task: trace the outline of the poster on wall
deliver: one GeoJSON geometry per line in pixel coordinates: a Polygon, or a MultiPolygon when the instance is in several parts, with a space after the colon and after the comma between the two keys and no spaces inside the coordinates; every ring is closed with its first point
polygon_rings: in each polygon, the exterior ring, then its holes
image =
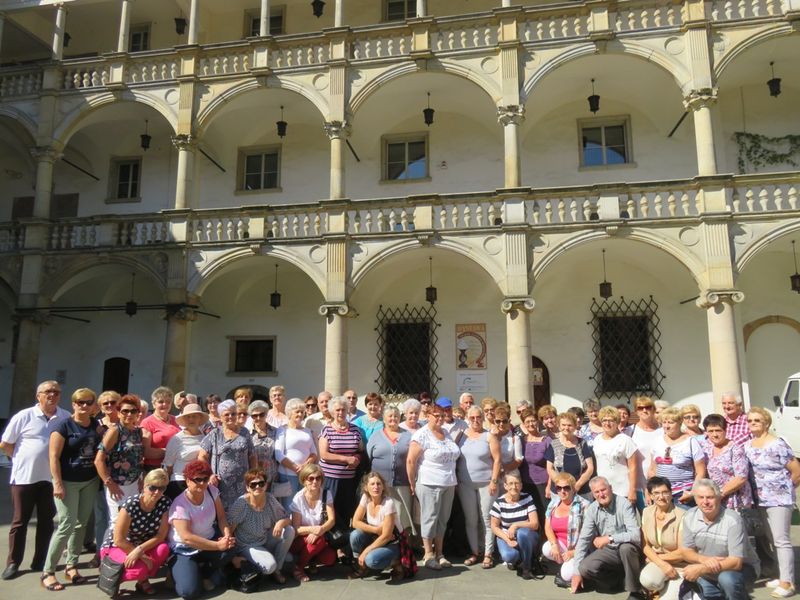
{"type": "Polygon", "coordinates": [[[456,370],[483,370],[487,368],[487,357],[486,326],[484,322],[477,324],[456,324],[456,370]]]}
{"type": "Polygon", "coordinates": [[[457,395],[466,392],[475,394],[488,392],[488,380],[486,371],[468,370],[470,371],[456,371],[456,387],[457,395]]]}

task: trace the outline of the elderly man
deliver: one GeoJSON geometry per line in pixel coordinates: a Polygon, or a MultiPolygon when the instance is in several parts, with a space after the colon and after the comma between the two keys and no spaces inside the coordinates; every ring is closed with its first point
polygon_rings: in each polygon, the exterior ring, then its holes
{"type": "Polygon", "coordinates": [[[323,428],[332,421],[332,416],[329,411],[328,406],[332,398],[332,394],[327,391],[321,391],[317,397],[317,403],[319,411],[307,417],[304,422],[304,426],[312,431],[315,440],[318,438],[323,428]]]}
{"type": "Polygon", "coordinates": [[[46,381],[39,384],[36,394],[37,404],[21,411],[12,417],[3,434],[0,449],[13,460],[10,479],[13,514],[9,535],[9,551],[6,568],[2,574],[2,579],[7,580],[16,576],[24,555],[28,523],[35,507],[37,514],[37,523],[34,556],[31,565],[32,571],[42,571],[50,539],[54,531],[53,520],[56,512],[53,496],[49,458],[50,425],[55,419],[69,418],[70,413],[59,407],[61,388],[57,381],[46,381]]]}
{"type": "Polygon", "coordinates": [[[344,394],[344,398],[348,404],[348,411],[347,418],[348,422],[352,422],[356,419],[366,414],[367,413],[357,408],[358,397],[355,390],[347,390],[344,394]]]}
{"type": "Polygon", "coordinates": [[[738,513],[723,506],[719,486],[711,479],[700,479],[693,485],[693,493],[697,506],[686,513],[683,520],[683,544],[681,552],[687,565],[683,571],[684,580],[698,584],[704,600],[747,600],[749,596],[746,590],[747,584],[755,581],[760,569],[758,559],[748,539],[743,521],[738,513]]]}
{"type": "Polygon", "coordinates": [[[466,415],[469,409],[473,406],[475,402],[472,394],[468,392],[465,392],[460,395],[459,400],[459,405],[466,415]]]}
{"type": "Polygon", "coordinates": [[[435,404],[444,410],[444,422],[442,425],[443,429],[448,432],[451,438],[455,440],[466,430],[468,426],[465,420],[454,417],[452,403],[450,399],[446,397],[441,397],[437,399],[435,404]]]}
{"type": "Polygon", "coordinates": [[[747,422],[747,417],[746,413],[743,409],[743,401],[740,395],[730,392],[722,394],[721,404],[725,419],[727,423],[726,431],[726,437],[735,444],[742,445],[752,437],[747,422]]]}
{"type": "Polygon", "coordinates": [[[642,600],[646,597],[642,590],[639,580],[641,568],[641,536],[640,527],[633,507],[627,499],[614,494],[611,485],[606,478],[598,476],[592,479],[589,484],[595,500],[586,511],[575,550],[574,561],[578,573],[572,577],[571,588],[574,594],[583,585],[584,579],[594,582],[595,586],[609,580],[610,573],[622,571],[624,575],[624,587],[629,593],[629,600],[642,600]]]}

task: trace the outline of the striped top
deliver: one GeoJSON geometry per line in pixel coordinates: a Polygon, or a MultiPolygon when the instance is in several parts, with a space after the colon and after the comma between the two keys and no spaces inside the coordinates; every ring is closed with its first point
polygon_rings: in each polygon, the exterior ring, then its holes
{"type": "Polygon", "coordinates": [[[498,497],[493,504],[490,512],[490,516],[499,519],[501,529],[506,533],[513,523],[524,523],[528,522],[530,513],[536,512],[536,508],[532,498],[529,494],[522,493],[518,501],[514,502],[507,501],[505,493],[498,497]]]}
{"type": "MultiPolygon", "coordinates": [[[[346,430],[341,431],[330,425],[326,425],[322,430],[319,437],[328,439],[328,452],[335,454],[350,456],[359,454],[362,446],[362,436],[357,427],[349,423],[346,430]]],[[[328,462],[321,459],[319,463],[325,477],[336,479],[350,479],[355,477],[357,467],[328,462]]]]}

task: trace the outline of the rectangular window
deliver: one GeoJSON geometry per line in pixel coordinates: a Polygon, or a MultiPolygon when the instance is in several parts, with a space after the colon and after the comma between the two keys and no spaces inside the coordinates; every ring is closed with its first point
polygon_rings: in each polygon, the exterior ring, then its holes
{"type": "Polygon", "coordinates": [[[150,50],[150,23],[149,23],[130,26],[129,39],[129,53],[138,52],[150,50]]]}
{"type": "Polygon", "coordinates": [[[429,173],[428,162],[428,138],[426,134],[409,136],[384,138],[384,155],[383,180],[390,181],[397,181],[421,179],[427,178],[429,173]]]}
{"type": "Polygon", "coordinates": [[[587,119],[579,121],[580,147],[580,167],[594,167],[625,164],[632,162],[629,119],[625,117],[610,119],[587,119]]]}
{"type": "Polygon", "coordinates": [[[266,374],[276,372],[276,338],[272,336],[255,337],[245,336],[229,337],[229,374],[257,373],[266,374]]]}
{"type": "Polygon", "coordinates": [[[402,21],[409,18],[414,18],[416,15],[416,0],[385,0],[384,5],[384,21],[402,21]]]}
{"type": "Polygon", "coordinates": [[[110,197],[111,201],[137,201],[140,197],[141,169],[141,158],[121,158],[112,160],[111,171],[111,177],[112,183],[110,197]]]}
{"type": "MultiPolygon", "coordinates": [[[[285,34],[284,17],[284,6],[270,6],[269,29],[269,34],[274,36],[285,34]]],[[[249,10],[245,12],[245,37],[260,37],[260,10],[249,10]]]]}
{"type": "Polygon", "coordinates": [[[279,185],[279,175],[280,153],[278,148],[253,148],[240,150],[239,165],[239,184],[238,189],[242,191],[250,191],[270,189],[277,189],[279,185]]]}

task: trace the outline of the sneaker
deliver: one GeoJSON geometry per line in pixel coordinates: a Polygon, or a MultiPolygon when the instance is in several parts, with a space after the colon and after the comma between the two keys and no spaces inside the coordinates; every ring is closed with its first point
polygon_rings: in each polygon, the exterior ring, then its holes
{"type": "Polygon", "coordinates": [[[785,588],[779,585],[772,590],[771,596],[775,598],[787,598],[792,596],[795,594],[795,590],[794,586],[789,588],[785,588]]]}

